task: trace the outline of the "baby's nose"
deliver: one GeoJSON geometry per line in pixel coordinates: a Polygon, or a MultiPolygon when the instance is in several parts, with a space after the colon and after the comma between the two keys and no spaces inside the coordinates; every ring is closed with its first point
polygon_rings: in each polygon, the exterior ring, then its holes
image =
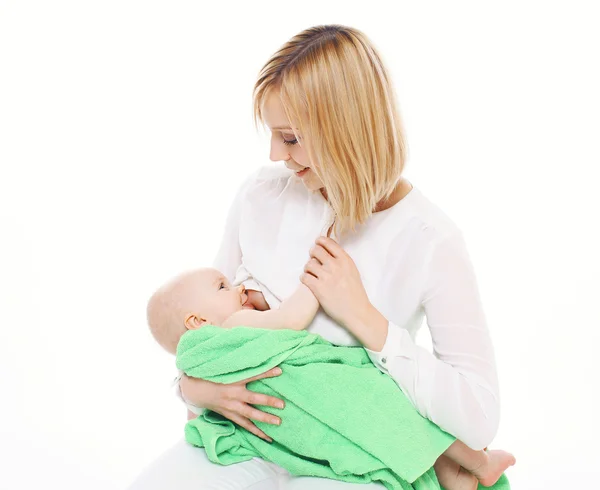
{"type": "Polygon", "coordinates": [[[244,293],[245,291],[245,287],[242,283],[241,285],[240,283],[239,288],[240,293],[244,293]]]}

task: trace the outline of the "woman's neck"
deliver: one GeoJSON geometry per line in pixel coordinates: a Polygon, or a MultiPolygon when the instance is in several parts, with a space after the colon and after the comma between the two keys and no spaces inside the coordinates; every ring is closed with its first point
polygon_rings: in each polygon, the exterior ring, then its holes
{"type": "MultiPolygon", "coordinates": [[[[412,184],[403,177],[401,177],[396,186],[392,194],[388,199],[380,201],[376,206],[374,213],[376,213],[388,209],[396,204],[405,197],[413,188],[412,184]]],[[[321,188],[320,192],[326,201],[328,201],[328,197],[327,192],[325,188],[321,188]]]]}
{"type": "Polygon", "coordinates": [[[401,177],[396,186],[393,192],[389,198],[385,200],[380,201],[376,206],[374,213],[379,212],[388,209],[396,204],[404,198],[411,191],[413,187],[411,183],[406,180],[405,178],[401,177]]]}

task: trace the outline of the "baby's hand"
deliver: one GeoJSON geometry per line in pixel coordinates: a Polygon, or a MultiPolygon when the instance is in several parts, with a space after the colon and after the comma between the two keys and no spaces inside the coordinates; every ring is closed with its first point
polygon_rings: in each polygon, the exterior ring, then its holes
{"type": "Polygon", "coordinates": [[[262,292],[254,290],[245,290],[248,297],[248,303],[252,304],[256,310],[263,311],[269,310],[270,308],[262,292]]]}

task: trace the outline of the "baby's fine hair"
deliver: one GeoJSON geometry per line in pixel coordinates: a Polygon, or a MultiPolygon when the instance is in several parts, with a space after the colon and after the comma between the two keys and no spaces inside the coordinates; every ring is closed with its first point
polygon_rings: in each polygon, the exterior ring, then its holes
{"type": "Polygon", "coordinates": [[[160,345],[171,354],[176,354],[177,345],[181,337],[187,330],[184,323],[188,299],[185,290],[186,281],[195,271],[176,277],[155,291],[149,299],[146,310],[147,322],[153,336],[160,345]]]}

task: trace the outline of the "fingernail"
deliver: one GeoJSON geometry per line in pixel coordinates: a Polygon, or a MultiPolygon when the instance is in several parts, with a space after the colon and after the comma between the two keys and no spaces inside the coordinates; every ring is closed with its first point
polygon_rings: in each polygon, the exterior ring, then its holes
{"type": "Polygon", "coordinates": [[[282,402],[278,402],[277,404],[277,408],[283,409],[284,407],[284,403],[282,402]]]}
{"type": "Polygon", "coordinates": [[[270,437],[268,440],[269,443],[272,443],[273,441],[270,437]]]}
{"type": "Polygon", "coordinates": [[[281,422],[280,419],[272,419],[272,423],[278,425],[280,425],[281,422]]]}
{"type": "Polygon", "coordinates": [[[274,371],[275,374],[281,374],[282,372],[281,368],[275,368],[274,371]]]}

